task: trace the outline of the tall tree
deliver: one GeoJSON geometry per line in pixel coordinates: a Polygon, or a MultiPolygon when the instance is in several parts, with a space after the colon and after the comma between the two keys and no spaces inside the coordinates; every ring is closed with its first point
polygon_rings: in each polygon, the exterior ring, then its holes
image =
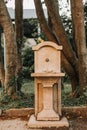
{"type": "Polygon", "coordinates": [[[4,69],[3,56],[3,50],[1,44],[1,40],[2,28],[0,26],[0,81],[1,87],[4,87],[4,83],[5,73],[4,69]]]}
{"type": "Polygon", "coordinates": [[[79,66],[78,64],[79,72],[79,78],[80,86],[83,87],[87,86],[87,56],[86,41],[85,33],[84,18],[83,4],[82,0],[78,0],[80,1],[78,2],[75,0],[70,0],[71,4],[71,12],[72,16],[73,30],[73,35],[74,43],[76,47],[77,54],[78,60],[78,62],[79,66]]]}
{"type": "MultiPolygon", "coordinates": [[[[75,21],[79,21],[77,22],[72,22],[75,24],[74,26],[81,26],[80,35],[80,37],[79,36],[79,31],[78,34],[76,37],[78,38],[78,43],[76,39],[75,42],[77,42],[77,49],[79,52],[79,56],[78,58],[77,51],[75,52],[72,47],[69,39],[65,31],[65,29],[62,23],[62,21],[59,13],[59,9],[56,5],[58,5],[58,3],[56,4],[57,0],[45,0],[45,1],[49,15],[51,20],[52,26],[53,29],[50,29],[49,25],[48,25],[44,16],[42,7],[41,2],[41,0],[34,0],[35,5],[37,14],[41,27],[46,35],[49,41],[50,40],[51,40],[63,46],[62,59],[62,63],[63,67],[68,75],[69,75],[71,81],[72,87],[73,94],[78,85],[80,88],[84,88],[86,86],[87,82],[87,74],[86,70],[87,66],[86,58],[86,54],[85,37],[84,26],[83,21],[84,23],[83,11],[82,0],[79,1],[79,4],[76,0],[72,2],[74,2],[78,3],[77,10],[75,10],[74,15],[76,15],[77,14],[78,19],[75,21]],[[81,37],[82,38],[80,43],[80,38],[81,37]],[[81,76],[82,78],[84,80],[81,80],[81,76]],[[78,13],[79,15],[80,13],[79,17],[78,18],[78,13]],[[81,20],[80,18],[81,16],[81,20]],[[55,39],[56,37],[56,41],[55,39]],[[85,65],[84,63],[85,61],[85,65]],[[85,79],[84,77],[85,75],[85,79]],[[80,49],[82,50],[79,50],[80,49]]],[[[78,30],[77,27],[76,28],[76,30],[78,30]]],[[[74,11],[74,8],[73,9],[74,11]]],[[[72,12],[73,14],[73,11],[72,12]]]]}
{"type": "Polygon", "coordinates": [[[17,90],[20,90],[21,87],[20,80],[19,80],[21,75],[22,67],[21,51],[21,50],[23,39],[23,0],[15,0],[15,28],[16,36],[17,50],[17,78],[18,76],[17,81],[17,90]]]}
{"type": "Polygon", "coordinates": [[[16,47],[16,43],[14,31],[11,19],[10,18],[9,14],[6,7],[4,0],[0,0],[0,24],[2,27],[5,35],[6,45],[6,62],[5,77],[5,84],[4,82],[5,86],[5,92],[9,95],[10,95],[15,92],[15,86],[16,84],[15,85],[16,76],[15,78],[16,68],[16,63],[17,65],[16,60],[16,53],[17,55],[16,47]]]}

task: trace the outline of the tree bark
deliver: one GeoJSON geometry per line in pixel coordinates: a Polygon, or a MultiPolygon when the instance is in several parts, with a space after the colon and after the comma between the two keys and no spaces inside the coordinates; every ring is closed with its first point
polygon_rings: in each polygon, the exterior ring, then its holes
{"type": "MultiPolygon", "coordinates": [[[[54,42],[58,44],[57,38],[55,38],[54,33],[53,35],[52,31],[48,25],[45,18],[42,7],[41,2],[40,0],[34,0],[36,10],[38,19],[39,19],[40,24],[42,29],[46,35],[48,39],[49,40],[54,42]]],[[[67,74],[69,75],[70,79],[74,80],[73,81],[72,84],[73,82],[73,90],[72,88],[73,92],[75,87],[76,88],[78,82],[78,78],[76,77],[77,78],[72,78],[75,77],[76,73],[73,67],[68,61],[65,56],[63,52],[62,53],[62,65],[67,74]]]]}
{"type": "Polygon", "coordinates": [[[23,39],[23,0],[18,0],[20,1],[16,0],[15,1],[15,28],[16,36],[17,50],[17,90],[20,91],[21,87],[20,78],[21,78],[22,64],[21,54],[21,50],[23,39]]]}
{"type": "Polygon", "coordinates": [[[15,85],[16,81],[15,81],[16,79],[15,75],[16,71],[16,63],[17,65],[16,60],[16,43],[14,31],[12,23],[8,12],[5,4],[4,0],[0,0],[0,23],[3,29],[5,35],[6,43],[6,63],[5,78],[5,90],[8,95],[10,95],[15,92],[15,87],[16,83],[15,85]]]}
{"type": "Polygon", "coordinates": [[[79,77],[80,87],[82,88],[86,86],[87,86],[87,57],[86,42],[85,32],[84,21],[84,11],[82,0],[79,0],[79,2],[75,0],[71,0],[71,11],[72,17],[73,27],[74,33],[73,31],[74,35],[74,39],[76,46],[78,58],[78,60],[79,66],[78,64],[79,72],[79,77]]]}
{"type": "Polygon", "coordinates": [[[63,48],[63,51],[65,55],[69,62],[73,65],[77,72],[78,74],[78,66],[77,68],[78,64],[78,61],[76,57],[74,52],[73,51],[67,36],[65,32],[65,30],[61,21],[61,20],[60,16],[58,12],[56,12],[55,1],[51,0],[50,1],[46,0],[45,0],[47,7],[49,13],[53,24],[54,26],[55,34],[58,39],[59,43],[62,44],[63,48]]]}
{"type": "Polygon", "coordinates": [[[2,50],[1,41],[1,31],[0,34],[0,77],[1,87],[4,87],[4,83],[5,75],[4,67],[3,58],[2,50]]]}

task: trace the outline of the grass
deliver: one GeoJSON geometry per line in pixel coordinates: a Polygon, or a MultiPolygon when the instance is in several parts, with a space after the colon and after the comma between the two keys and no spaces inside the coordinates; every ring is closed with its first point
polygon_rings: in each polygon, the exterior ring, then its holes
{"type": "Polygon", "coordinates": [[[87,105],[87,97],[86,97],[83,95],[77,98],[71,97],[70,94],[71,90],[72,92],[71,87],[71,85],[66,83],[64,85],[64,89],[62,91],[62,106],[80,106],[87,105]]]}
{"type": "MultiPolygon", "coordinates": [[[[34,107],[34,81],[32,80],[24,80],[22,85],[21,92],[16,100],[13,100],[9,98],[5,97],[4,96],[0,103],[0,109],[4,109],[2,110],[13,108],[19,108],[26,107],[24,108],[29,107],[34,107]]],[[[64,85],[64,89],[62,89],[62,106],[78,106],[87,105],[87,101],[85,97],[81,96],[78,98],[73,98],[69,96],[70,92],[71,92],[71,88],[70,84],[65,83],[64,85]]],[[[2,96],[2,94],[3,92],[1,88],[0,89],[0,100],[2,96]]]]}
{"type": "Polygon", "coordinates": [[[21,90],[23,93],[28,94],[33,94],[34,92],[34,81],[32,80],[25,80],[23,83],[21,90]]]}
{"type": "Polygon", "coordinates": [[[23,81],[23,82],[21,90],[21,93],[18,93],[18,98],[14,100],[13,100],[10,98],[6,96],[2,98],[2,92],[3,94],[2,89],[1,87],[0,89],[0,109],[4,110],[12,108],[21,108],[26,107],[24,108],[30,107],[34,107],[34,81],[32,80],[27,80],[23,81]]]}
{"type": "Polygon", "coordinates": [[[66,94],[68,94],[72,91],[71,86],[69,83],[64,83],[64,89],[61,91],[64,92],[66,94]]]}

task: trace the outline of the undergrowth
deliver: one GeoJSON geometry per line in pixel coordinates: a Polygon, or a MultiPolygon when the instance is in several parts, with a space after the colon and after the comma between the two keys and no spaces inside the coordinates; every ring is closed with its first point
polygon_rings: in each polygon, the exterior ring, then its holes
{"type": "Polygon", "coordinates": [[[77,98],[72,97],[71,95],[70,97],[71,89],[71,85],[66,83],[65,82],[64,89],[62,91],[62,106],[81,106],[85,105],[83,106],[87,105],[87,96],[86,95],[82,95],[77,98]]]}
{"type": "Polygon", "coordinates": [[[34,87],[33,83],[34,85],[33,81],[27,80],[25,82],[24,80],[21,90],[22,91],[17,93],[17,98],[15,99],[10,98],[12,97],[5,95],[4,97],[3,95],[3,91],[0,87],[0,109],[4,110],[12,108],[23,108],[34,107],[34,87]]]}
{"type": "MultiPolygon", "coordinates": [[[[10,97],[6,96],[2,96],[3,91],[0,87],[0,109],[4,110],[12,108],[23,108],[34,107],[34,81],[32,80],[24,80],[22,86],[21,91],[22,92],[18,93],[18,98],[16,99],[15,100],[10,97]]],[[[62,90],[62,106],[80,106],[87,105],[87,97],[83,96],[81,96],[78,98],[74,98],[69,96],[70,92],[71,92],[71,88],[70,84],[66,83],[65,82],[64,87],[62,90]]]]}

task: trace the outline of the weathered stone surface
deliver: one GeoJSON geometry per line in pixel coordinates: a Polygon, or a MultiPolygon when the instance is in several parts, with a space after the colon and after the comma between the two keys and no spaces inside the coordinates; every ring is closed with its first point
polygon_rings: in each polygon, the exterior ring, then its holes
{"type": "Polygon", "coordinates": [[[29,120],[28,124],[29,128],[37,129],[51,130],[55,129],[56,130],[63,130],[64,127],[64,130],[69,127],[69,124],[66,118],[64,118],[60,119],[61,115],[61,78],[62,77],[64,76],[64,73],[61,73],[61,54],[62,46],[58,46],[58,45],[52,42],[44,42],[42,43],[37,45],[33,47],[33,48],[35,55],[35,73],[32,74],[33,77],[35,77],[35,115],[32,115],[29,120]],[[57,59],[59,60],[56,60],[57,59]]]}
{"type": "Polygon", "coordinates": [[[33,48],[35,55],[35,73],[32,74],[33,77],[35,77],[35,116],[37,119],[38,120],[46,120],[50,121],[55,120],[53,121],[60,120],[61,110],[61,77],[64,76],[64,73],[61,73],[61,59],[60,55],[61,55],[62,46],[58,46],[58,45],[52,42],[44,42],[42,43],[37,45],[33,47],[33,48]],[[51,55],[52,53],[52,57],[51,55]],[[59,60],[56,60],[57,59],[59,60]],[[54,85],[55,84],[57,85],[54,85]]]}
{"type": "Polygon", "coordinates": [[[27,115],[31,116],[29,115],[34,114],[34,108],[23,108],[19,109],[12,109],[6,110],[6,115],[10,117],[16,117],[29,116],[27,115]]]}
{"type": "Polygon", "coordinates": [[[42,73],[44,72],[49,73],[53,73],[51,72],[55,73],[59,73],[61,70],[61,63],[60,65],[61,61],[60,53],[62,49],[62,46],[59,46],[55,43],[47,41],[48,42],[44,42],[35,46],[33,46],[33,49],[35,53],[35,61],[36,59],[35,64],[35,73],[42,73]],[[57,59],[59,60],[56,60],[57,59]]]}
{"type": "Polygon", "coordinates": [[[29,128],[37,130],[35,129],[40,129],[44,128],[42,129],[50,128],[50,129],[54,128],[58,129],[63,128],[69,128],[69,124],[66,118],[65,117],[63,118],[59,121],[38,121],[36,120],[34,115],[32,115],[29,120],[28,124],[29,128]]]}
{"type": "MultiPolygon", "coordinates": [[[[67,115],[71,114],[72,116],[72,113],[74,117],[74,115],[77,116],[87,117],[87,106],[74,106],[72,107],[62,107],[62,113],[64,113],[64,115],[69,114],[67,115]]],[[[7,115],[11,117],[12,115],[16,117],[19,116],[29,116],[27,115],[31,114],[29,115],[34,114],[34,110],[35,112],[34,108],[21,108],[19,109],[12,109],[6,110],[5,114],[6,112],[6,116],[7,115]]],[[[3,112],[0,108],[0,114],[1,116],[3,112]]]]}

